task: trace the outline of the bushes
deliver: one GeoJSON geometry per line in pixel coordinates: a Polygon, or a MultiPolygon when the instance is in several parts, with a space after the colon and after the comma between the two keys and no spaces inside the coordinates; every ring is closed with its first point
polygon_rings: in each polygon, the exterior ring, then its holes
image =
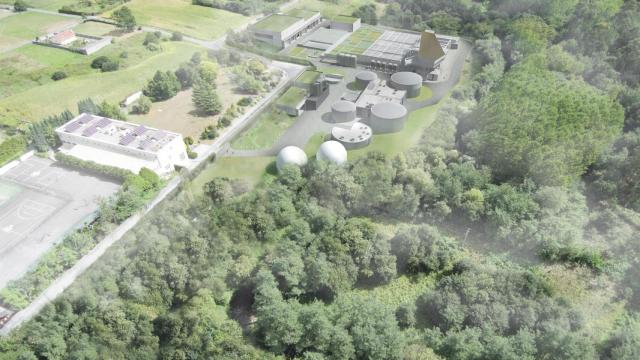
{"type": "Polygon", "coordinates": [[[106,72],[115,71],[119,69],[119,62],[115,60],[113,60],[106,56],[99,56],[92,61],[91,66],[91,67],[95,69],[99,69],[103,72],[106,72]]]}
{"type": "Polygon", "coordinates": [[[83,160],[76,157],[58,152],[55,156],[57,161],[65,165],[72,167],[83,169],[110,177],[122,181],[133,175],[131,171],[115,167],[100,164],[90,161],[83,160]]]}
{"type": "Polygon", "coordinates": [[[151,108],[151,102],[148,97],[142,96],[132,107],[132,111],[130,111],[134,114],[148,114],[151,108]]]}
{"type": "Polygon", "coordinates": [[[57,71],[52,74],[51,79],[55,81],[61,80],[65,78],[67,78],[67,74],[63,71],[57,71]]]}
{"type": "Polygon", "coordinates": [[[10,138],[0,143],[0,166],[1,166],[17,158],[26,150],[27,144],[26,140],[23,136],[19,135],[10,138]]]}
{"type": "Polygon", "coordinates": [[[602,271],[605,269],[606,263],[603,253],[599,251],[576,245],[561,246],[553,244],[544,244],[538,252],[540,256],[546,260],[551,261],[569,262],[573,264],[586,266],[597,271],[602,271]]]}

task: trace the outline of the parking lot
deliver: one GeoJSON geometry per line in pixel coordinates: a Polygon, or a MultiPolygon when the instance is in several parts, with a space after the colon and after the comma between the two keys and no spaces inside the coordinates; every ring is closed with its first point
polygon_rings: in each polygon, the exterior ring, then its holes
{"type": "Polygon", "coordinates": [[[0,176],[0,288],[4,287],[8,281],[18,278],[37,262],[38,258],[57,242],[70,230],[81,224],[93,215],[98,208],[100,199],[108,197],[117,191],[120,185],[112,181],[61,166],[50,160],[36,157],[31,157],[0,176]]]}

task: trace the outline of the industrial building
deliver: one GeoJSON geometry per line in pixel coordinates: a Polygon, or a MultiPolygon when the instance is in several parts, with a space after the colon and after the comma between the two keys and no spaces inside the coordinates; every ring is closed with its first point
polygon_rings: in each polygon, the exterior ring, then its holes
{"type": "Polygon", "coordinates": [[[357,99],[355,103],[357,110],[357,115],[364,119],[369,119],[371,112],[371,108],[377,104],[382,103],[390,103],[403,104],[406,98],[407,92],[408,91],[395,89],[388,86],[385,80],[376,79],[376,80],[372,82],[365,88],[357,99]]]}
{"type": "Polygon", "coordinates": [[[161,175],[167,174],[175,170],[175,166],[185,166],[188,161],[184,141],[180,134],[113,119],[83,113],[55,130],[63,145],[60,151],[66,154],[88,161],[92,161],[100,164],[122,168],[138,173],[141,168],[146,167],[161,175]]]}
{"type": "Polygon", "coordinates": [[[357,40],[347,39],[342,46],[335,47],[330,53],[325,54],[324,61],[334,62],[341,66],[354,67],[361,65],[375,71],[391,74],[401,71],[407,71],[417,73],[427,80],[437,80],[441,63],[449,50],[458,49],[458,38],[439,35],[429,29],[419,33],[404,31],[386,30],[382,31],[372,27],[362,27],[351,36],[357,40]]]}
{"type": "Polygon", "coordinates": [[[407,109],[401,104],[390,102],[380,102],[371,107],[371,113],[367,123],[375,134],[386,133],[392,133],[400,131],[403,129],[408,113],[407,109]]]}
{"type": "Polygon", "coordinates": [[[337,126],[331,129],[331,134],[332,140],[338,141],[347,149],[356,149],[366,147],[371,141],[373,133],[371,127],[361,122],[354,122],[350,128],[345,128],[337,126]]]}
{"type": "Polygon", "coordinates": [[[407,92],[407,98],[414,98],[419,96],[421,92],[423,82],[423,78],[419,74],[412,72],[405,71],[401,72],[398,72],[392,75],[389,82],[391,87],[398,90],[403,90],[407,92]]]}
{"type": "Polygon", "coordinates": [[[321,17],[320,12],[300,9],[295,9],[283,14],[273,14],[266,17],[250,27],[249,30],[255,40],[265,42],[281,49],[286,47],[298,39],[304,34],[320,25],[321,21],[321,17]]]}
{"type": "Polygon", "coordinates": [[[302,166],[306,165],[308,161],[306,153],[298,147],[294,146],[287,146],[282,149],[279,152],[276,159],[276,166],[279,172],[283,167],[290,165],[302,166]]]}
{"type": "Polygon", "coordinates": [[[320,105],[324,102],[329,95],[329,82],[323,73],[312,70],[308,70],[303,73],[294,81],[293,86],[286,91],[279,99],[276,105],[277,108],[292,116],[299,116],[304,110],[317,110],[320,105]]]}
{"type": "Polygon", "coordinates": [[[332,112],[331,114],[333,123],[339,123],[350,122],[355,120],[357,110],[356,105],[352,102],[344,100],[340,100],[331,105],[332,112]]]}
{"type": "Polygon", "coordinates": [[[353,32],[357,30],[361,27],[361,18],[345,15],[339,15],[331,18],[330,25],[331,29],[342,30],[349,32],[353,32]]]}

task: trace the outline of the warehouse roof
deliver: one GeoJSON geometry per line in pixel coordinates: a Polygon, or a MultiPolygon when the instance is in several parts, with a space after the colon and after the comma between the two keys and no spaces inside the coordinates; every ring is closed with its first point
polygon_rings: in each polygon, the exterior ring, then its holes
{"type": "Polygon", "coordinates": [[[253,28],[260,30],[263,30],[277,32],[283,31],[285,30],[300,20],[301,19],[297,17],[279,14],[272,14],[253,25],[253,28]]]}

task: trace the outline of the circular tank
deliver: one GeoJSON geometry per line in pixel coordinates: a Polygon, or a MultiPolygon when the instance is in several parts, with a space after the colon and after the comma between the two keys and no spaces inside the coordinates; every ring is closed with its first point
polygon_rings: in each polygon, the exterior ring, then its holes
{"type": "Polygon", "coordinates": [[[407,91],[407,98],[414,98],[420,95],[423,79],[419,74],[411,72],[397,72],[392,75],[390,81],[391,85],[394,89],[407,91]]]}
{"type": "Polygon", "coordinates": [[[281,170],[284,166],[289,165],[302,166],[306,165],[308,160],[305,152],[301,149],[295,146],[287,146],[280,150],[277,156],[276,163],[277,169],[281,170]]]}
{"type": "Polygon", "coordinates": [[[344,164],[347,160],[347,152],[345,147],[339,142],[331,140],[332,141],[327,141],[322,144],[321,145],[316,155],[316,159],[319,161],[328,161],[338,165],[344,164]]]}
{"type": "Polygon", "coordinates": [[[342,100],[334,103],[331,107],[332,111],[332,115],[333,121],[337,123],[342,122],[349,122],[355,119],[356,115],[356,106],[353,102],[342,100]]]}
{"type": "Polygon", "coordinates": [[[341,143],[347,149],[356,149],[364,147],[370,143],[372,135],[372,129],[367,125],[360,122],[356,122],[349,128],[345,128],[336,126],[331,131],[332,139],[341,143]]]}
{"type": "Polygon", "coordinates": [[[361,71],[355,75],[355,80],[356,84],[360,89],[364,89],[367,87],[372,85],[378,78],[378,77],[374,72],[368,71],[361,71]]]}
{"type": "Polygon", "coordinates": [[[369,124],[373,131],[373,133],[392,133],[400,131],[404,126],[408,111],[402,104],[388,102],[384,102],[373,105],[371,109],[371,114],[369,124]]]}

